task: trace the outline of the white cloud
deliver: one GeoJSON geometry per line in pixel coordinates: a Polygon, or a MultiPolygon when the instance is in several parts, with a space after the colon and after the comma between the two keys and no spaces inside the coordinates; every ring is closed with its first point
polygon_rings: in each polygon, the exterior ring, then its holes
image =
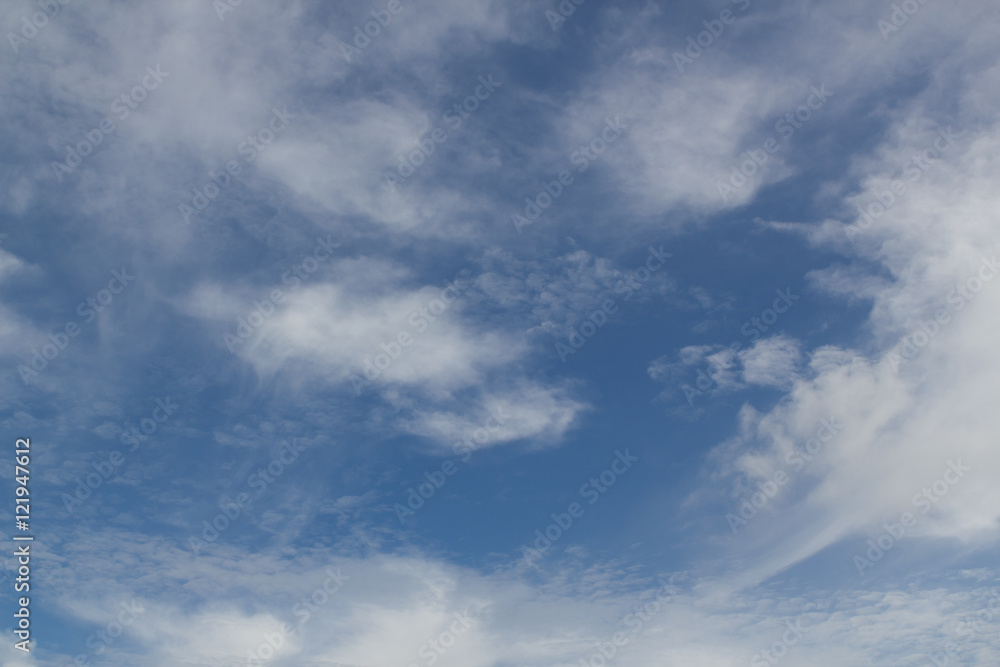
{"type": "MultiPolygon", "coordinates": [[[[275,653],[271,665],[363,664],[375,667],[423,662],[433,653],[445,664],[487,667],[498,662],[548,667],[586,660],[619,631],[629,638],[616,657],[618,664],[643,667],[672,662],[706,666],[744,664],[785,637],[792,640],[787,657],[797,665],[860,664],[900,664],[942,649],[956,638],[956,624],[981,611],[1000,614],[1000,592],[991,571],[967,572],[948,585],[907,590],[812,591],[808,595],[762,589],[707,597],[703,587],[714,582],[677,575],[667,589],[657,582],[623,577],[618,564],[597,565],[583,572],[554,571],[551,581],[531,584],[509,573],[482,574],[421,556],[331,557],[305,549],[290,558],[276,553],[242,554],[229,548],[218,557],[194,558],[161,541],[148,541],[126,533],[104,532],[75,539],[74,559],[47,563],[60,587],[59,610],[85,627],[97,629],[108,622],[122,601],[139,600],[145,610],[109,656],[143,665],[202,665],[245,659],[248,650],[256,650],[284,624],[297,630],[275,653]],[[453,646],[439,653],[430,642],[455,629],[453,646]],[[332,591],[331,571],[342,581],[332,593],[316,594],[325,584],[332,591]],[[472,622],[456,626],[456,613],[472,622]],[[636,607],[648,605],[643,616],[635,616],[636,607]],[[798,632],[786,635],[790,623],[798,632]]],[[[997,656],[983,631],[964,638],[962,654],[986,661],[997,656]]]]}
{"type": "Polygon", "coordinates": [[[421,413],[407,428],[413,433],[438,439],[442,444],[466,443],[473,450],[522,439],[535,440],[542,444],[552,444],[560,441],[587,406],[582,402],[572,398],[566,389],[541,386],[525,382],[512,391],[496,394],[487,394],[478,399],[476,407],[458,412],[438,411],[421,413]]]}
{"type": "Polygon", "coordinates": [[[797,374],[801,354],[799,342],[786,336],[778,336],[759,340],[750,348],[739,352],[739,358],[743,365],[742,371],[743,381],[748,384],[784,388],[788,388],[797,374]]]}
{"type": "Polygon", "coordinates": [[[696,345],[683,347],[677,352],[676,361],[671,361],[671,355],[665,355],[652,361],[646,370],[650,378],[668,385],[665,395],[674,394],[676,388],[685,386],[716,396],[741,390],[751,386],[762,386],[788,389],[799,374],[801,356],[801,342],[784,335],[758,339],[750,348],[741,349],[719,345],[696,345]]]}
{"type": "Polygon", "coordinates": [[[283,289],[284,297],[265,318],[238,304],[259,302],[241,294],[238,299],[223,286],[206,284],[177,304],[182,311],[208,320],[219,336],[264,377],[280,376],[294,384],[306,379],[341,389],[346,396],[370,392],[379,394],[407,416],[398,428],[433,439],[446,446],[468,437],[482,426],[490,410],[501,409],[507,421],[488,438],[489,445],[523,439],[555,443],[572,425],[585,404],[572,398],[565,387],[548,386],[528,377],[521,365],[529,350],[523,331],[486,329],[465,312],[480,295],[474,290],[483,281],[461,278],[443,287],[406,285],[407,272],[389,263],[364,258],[359,260],[331,260],[329,275],[334,281],[283,289]],[[455,400],[458,392],[474,392],[470,399],[455,400]]]}
{"type": "MultiPolygon", "coordinates": [[[[874,337],[869,355],[829,346],[810,354],[811,379],[798,382],[778,407],[764,415],[749,415],[743,442],[733,453],[752,480],[769,478],[774,470],[786,468],[789,443],[805,443],[822,417],[835,416],[844,423],[844,432],[828,444],[808,473],[809,483],[776,502],[785,509],[782,522],[761,527],[749,540],[755,545],[747,582],[765,578],[844,539],[859,546],[882,531],[882,522],[895,521],[907,510],[917,515],[918,523],[898,549],[919,549],[917,537],[951,539],[970,548],[995,541],[1000,533],[997,484],[1000,467],[990,415],[999,387],[1000,359],[995,352],[995,333],[1000,325],[1000,282],[978,281],[992,272],[988,265],[996,249],[996,188],[991,185],[1000,175],[994,155],[1000,144],[1000,126],[993,124],[972,131],[925,171],[854,244],[859,259],[844,269],[813,274],[818,285],[841,297],[853,291],[874,300],[869,324],[874,337]],[[924,514],[915,497],[941,479],[953,461],[973,468],[924,514]],[[875,270],[892,277],[881,289],[872,289],[875,270]],[[744,455],[761,442],[765,461],[744,455]]],[[[905,163],[936,136],[923,110],[942,90],[936,85],[904,111],[877,158],[867,163],[865,188],[854,201],[873,202],[905,163]]],[[[982,86],[998,77],[994,68],[966,74],[960,100],[981,95],[982,86]]],[[[818,243],[831,234],[821,228],[818,243]]]]}

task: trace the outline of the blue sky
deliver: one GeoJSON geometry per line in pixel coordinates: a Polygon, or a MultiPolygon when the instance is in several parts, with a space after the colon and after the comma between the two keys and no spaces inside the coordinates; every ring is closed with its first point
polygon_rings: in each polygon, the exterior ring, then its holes
{"type": "MultiPolygon", "coordinates": [[[[1000,466],[993,416],[998,388],[997,145],[999,140],[996,6],[988,3],[786,1],[644,2],[452,0],[351,3],[283,2],[53,3],[11,2],[3,8],[0,205],[0,351],[5,365],[0,420],[6,443],[32,438],[32,652],[0,646],[3,665],[539,666],[986,665],[1000,658],[996,557],[1000,466]]],[[[3,608],[14,609],[12,546],[3,557],[3,608]]],[[[14,460],[4,457],[1,487],[13,498],[14,460]]],[[[8,537],[14,528],[13,502],[1,506],[8,537]]]]}

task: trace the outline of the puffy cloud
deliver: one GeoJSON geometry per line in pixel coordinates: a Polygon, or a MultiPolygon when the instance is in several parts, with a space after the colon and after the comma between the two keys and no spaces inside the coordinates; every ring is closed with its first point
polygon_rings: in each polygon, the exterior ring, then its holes
{"type": "MultiPolygon", "coordinates": [[[[866,162],[865,188],[853,198],[855,202],[876,202],[897,179],[897,192],[877,220],[851,219],[857,233],[847,268],[813,274],[818,285],[841,298],[860,293],[873,301],[869,325],[872,337],[867,354],[830,346],[809,354],[810,377],[798,382],[778,407],[764,414],[748,413],[741,446],[725,445],[751,480],[769,479],[777,469],[787,469],[789,452],[814,436],[821,418],[833,416],[843,423],[843,432],[827,444],[807,473],[809,482],[789,491],[775,504],[784,507],[788,520],[760,529],[751,538],[759,548],[750,577],[765,577],[843,540],[852,540],[859,548],[908,510],[919,519],[907,538],[930,537],[953,539],[970,546],[995,539],[1000,521],[993,482],[1000,471],[989,420],[990,400],[997,392],[998,357],[992,350],[1000,293],[992,279],[1000,267],[994,268],[996,192],[988,183],[1000,175],[990,155],[1000,141],[1000,126],[988,125],[957,140],[947,151],[924,157],[932,168],[906,173],[906,166],[940,135],[919,102],[901,113],[898,128],[874,160],[866,162]],[[953,465],[972,467],[956,479],[953,465]]],[[[979,85],[998,76],[994,68],[967,75],[962,97],[981,95],[979,85]]],[[[822,226],[814,239],[818,244],[830,236],[822,226]]],[[[931,99],[941,91],[935,87],[925,93],[931,99]]]]}
{"type": "Polygon", "coordinates": [[[754,385],[788,388],[796,376],[801,355],[800,344],[793,339],[783,336],[758,340],[752,347],[738,353],[743,366],[742,373],[744,382],[754,385]]]}

